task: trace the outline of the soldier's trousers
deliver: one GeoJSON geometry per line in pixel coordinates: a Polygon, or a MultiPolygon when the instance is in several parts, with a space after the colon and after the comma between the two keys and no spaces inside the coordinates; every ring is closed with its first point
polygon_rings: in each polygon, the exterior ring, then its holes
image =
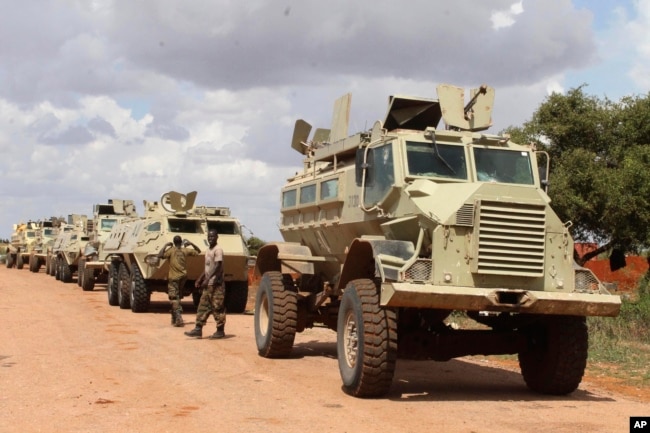
{"type": "Polygon", "coordinates": [[[171,308],[172,312],[179,310],[183,311],[181,305],[182,293],[182,289],[184,286],[187,278],[182,278],[177,280],[168,280],[168,296],[171,304],[171,308]]]}
{"type": "Polygon", "coordinates": [[[225,288],[223,284],[219,285],[209,285],[203,290],[197,310],[196,325],[204,326],[211,313],[214,315],[217,327],[225,325],[226,320],[225,297],[225,288]]]}

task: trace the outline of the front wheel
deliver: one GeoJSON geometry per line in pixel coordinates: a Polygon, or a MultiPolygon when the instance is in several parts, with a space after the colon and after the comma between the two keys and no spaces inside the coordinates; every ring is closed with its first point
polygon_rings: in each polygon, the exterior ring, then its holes
{"type": "Polygon", "coordinates": [[[583,377],[587,362],[588,352],[588,330],[585,317],[559,316],[544,320],[523,330],[527,338],[527,348],[518,354],[519,362],[522,375],[528,387],[533,390],[544,394],[559,395],[569,394],[577,389],[583,377]]]}
{"type": "Polygon", "coordinates": [[[83,291],[93,291],[95,284],[95,271],[93,268],[89,268],[84,265],[83,269],[80,268],[78,271],[79,278],[81,279],[81,286],[83,291]]]}
{"type": "Polygon", "coordinates": [[[255,336],[258,352],[262,357],[273,358],[287,357],[291,352],[296,334],[298,312],[297,301],[297,294],[295,288],[280,272],[272,271],[264,273],[259,284],[255,303],[254,324],[255,336]]]}
{"type": "Polygon", "coordinates": [[[358,279],[348,283],[342,296],[337,323],[337,352],[339,368],[345,392],[356,397],[378,397],[387,393],[392,382],[397,358],[397,323],[395,311],[389,309],[381,308],[379,304],[379,296],[374,282],[369,279],[358,279]]]}
{"type": "Polygon", "coordinates": [[[130,288],[130,296],[131,310],[134,312],[144,312],[148,311],[150,302],[150,294],[147,289],[145,281],[140,270],[137,266],[137,264],[133,264],[133,267],[131,275],[130,288]]]}
{"type": "Polygon", "coordinates": [[[112,262],[109,266],[109,272],[107,284],[107,289],[108,301],[109,305],[114,306],[120,305],[119,304],[118,288],[119,284],[119,262],[112,262]]]}
{"type": "Polygon", "coordinates": [[[118,280],[118,304],[121,309],[126,309],[130,308],[130,279],[129,272],[126,265],[123,263],[119,263],[118,280]]]}

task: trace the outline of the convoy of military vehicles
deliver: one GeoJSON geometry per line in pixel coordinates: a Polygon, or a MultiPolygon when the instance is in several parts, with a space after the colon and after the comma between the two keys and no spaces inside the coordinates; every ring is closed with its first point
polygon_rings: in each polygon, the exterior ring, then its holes
{"type": "MultiPolygon", "coordinates": [[[[319,324],[336,332],[338,364],[344,391],[358,398],[383,396],[391,386],[398,358],[444,361],[470,354],[517,354],[523,379],[531,390],[549,394],[568,394],[579,386],[586,366],[588,338],[586,316],[617,316],[621,298],[610,294],[592,272],[575,264],[569,225],[559,220],[546,193],[549,159],[531,146],[514,143],[508,136],[485,134],[490,125],[495,90],[485,85],[471,91],[468,102],[463,89],[441,84],[437,99],[390,96],[385,121],[377,121],[370,130],[348,136],[350,94],[336,101],[331,129],[315,129],[302,119],[296,122],[291,146],[304,157],[303,167],[280,189],[280,231],[283,241],[264,244],[255,261],[255,272],[260,279],[255,298],[254,323],[255,345],[262,358],[290,357],[296,334],[319,324]]],[[[227,312],[244,312],[248,296],[248,252],[240,224],[227,207],[195,206],[197,192],[185,194],[171,191],[156,201],[146,201],[139,216],[132,201],[115,199],[94,206],[91,220],[84,215],[15,225],[6,259],[7,267],[21,268],[27,261],[33,273],[44,265],[46,273],[65,283],[75,279],[85,292],[105,283],[108,304],[137,312],[148,312],[152,292],[167,292],[168,263],[157,254],[176,234],[198,246],[202,253],[187,259],[187,282],[181,291],[197,305],[201,294],[194,283],[203,270],[208,229],[217,229],[224,256],[227,312]]]]}

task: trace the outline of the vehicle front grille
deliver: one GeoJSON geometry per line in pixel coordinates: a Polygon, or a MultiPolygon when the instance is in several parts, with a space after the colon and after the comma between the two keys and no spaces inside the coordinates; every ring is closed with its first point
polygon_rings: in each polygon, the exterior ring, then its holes
{"type": "Polygon", "coordinates": [[[544,267],[545,241],[545,205],[538,205],[490,201],[484,200],[479,203],[478,256],[475,272],[482,274],[491,274],[538,277],[543,275],[544,267]]]}
{"type": "Polygon", "coordinates": [[[405,272],[405,279],[408,281],[427,281],[431,278],[432,266],[432,259],[417,259],[405,272]]]}

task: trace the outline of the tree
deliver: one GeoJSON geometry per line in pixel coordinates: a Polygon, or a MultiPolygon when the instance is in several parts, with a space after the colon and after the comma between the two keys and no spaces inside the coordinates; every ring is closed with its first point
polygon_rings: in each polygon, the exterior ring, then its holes
{"type": "Polygon", "coordinates": [[[250,256],[255,256],[257,255],[260,248],[265,245],[266,242],[254,236],[249,237],[246,242],[249,252],[250,256]]]}
{"type": "Polygon", "coordinates": [[[584,85],[568,91],[566,95],[554,93],[541,104],[530,120],[521,127],[507,129],[514,141],[534,143],[539,149],[547,150],[551,158],[551,170],[549,192],[553,207],[562,220],[572,222],[571,232],[577,241],[597,242],[601,247],[581,257],[575,254],[577,263],[582,264],[600,253],[617,251],[636,252],[650,245],[650,95],[625,97],[617,102],[585,94],[584,85]]]}

